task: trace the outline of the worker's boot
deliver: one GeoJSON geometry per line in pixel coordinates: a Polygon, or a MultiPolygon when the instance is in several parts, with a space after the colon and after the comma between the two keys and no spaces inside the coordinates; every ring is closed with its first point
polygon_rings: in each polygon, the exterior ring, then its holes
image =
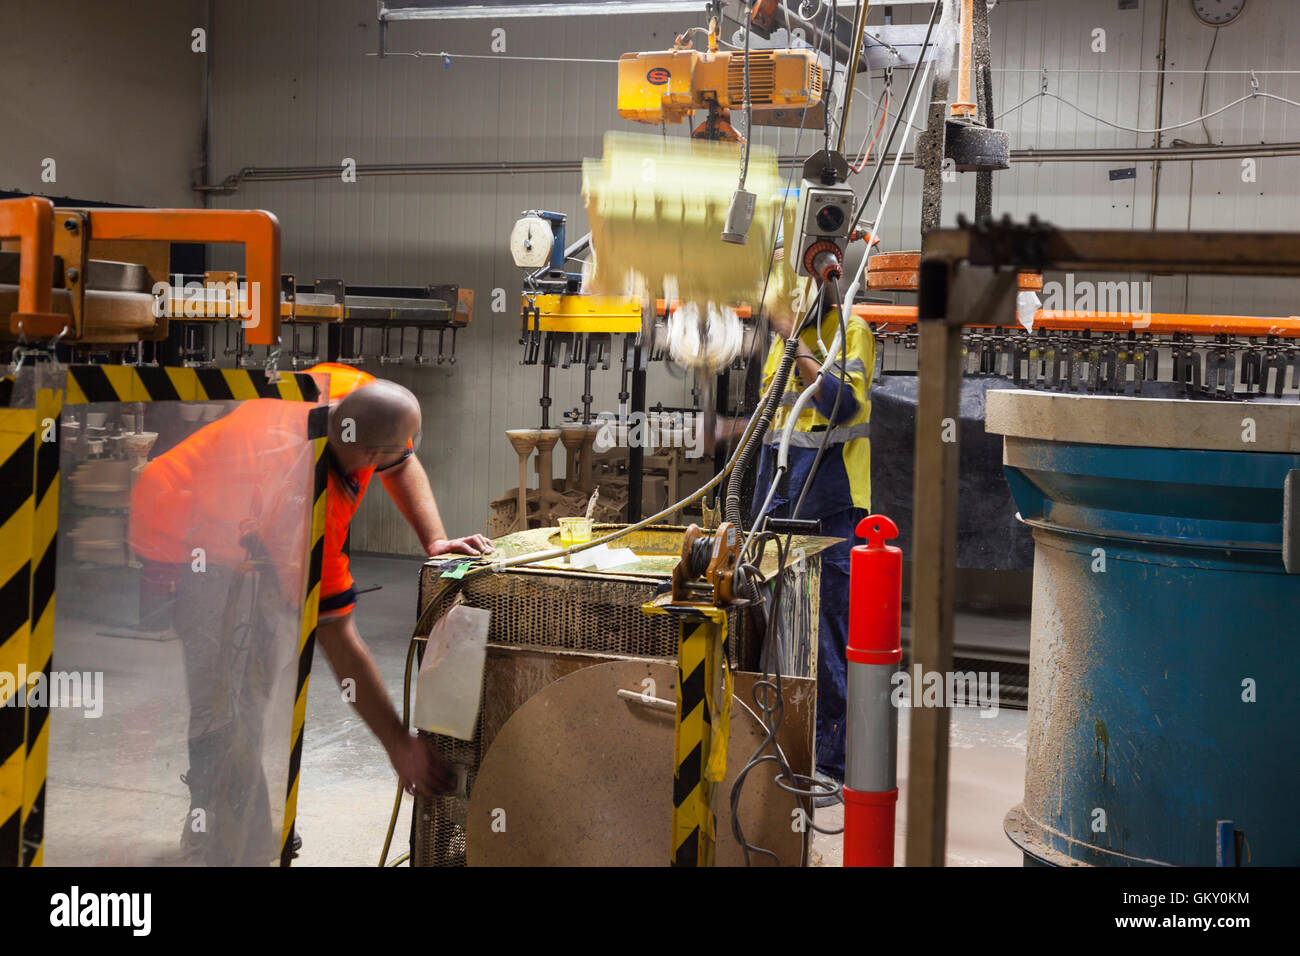
{"type": "Polygon", "coordinates": [[[180,844],[183,863],[196,866],[213,866],[228,865],[233,861],[221,852],[220,837],[213,829],[219,821],[214,817],[214,796],[210,769],[192,766],[186,774],[182,774],[180,780],[190,788],[190,808],[184,821],[180,844]]]}
{"type": "MultiPolygon", "coordinates": [[[[195,831],[193,827],[195,823],[195,801],[191,795],[191,806],[182,825],[182,833],[180,841],[181,862],[186,865],[202,865],[203,834],[195,831]]],[[[180,775],[180,780],[188,786],[193,772],[180,775]]]]}

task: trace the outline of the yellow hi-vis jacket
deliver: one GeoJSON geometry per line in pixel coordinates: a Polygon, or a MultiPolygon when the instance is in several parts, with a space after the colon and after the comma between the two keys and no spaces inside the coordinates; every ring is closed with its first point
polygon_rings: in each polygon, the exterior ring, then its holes
{"type": "MultiPolygon", "coordinates": [[[[819,519],[851,508],[870,509],[869,395],[875,360],[875,340],[865,320],[850,314],[846,331],[845,371],[842,383],[838,360],[828,370],[822,394],[806,403],[795,425],[789,448],[789,468],[776,491],[770,513],[782,514],[781,505],[794,507],[824,437],[829,444],[798,517],[819,519]],[[829,421],[838,390],[842,392],[835,422],[829,421]]],[[[754,508],[761,507],[775,470],[777,447],[798,396],[808,384],[799,377],[797,365],[792,369],[772,423],[766,434],[754,494],[754,508]]],[[[806,329],[801,338],[820,364],[838,331],[838,309],[830,309],[821,321],[821,345],[812,329],[806,329]]],[[[764,368],[763,390],[765,394],[779,366],[786,342],[777,337],[769,350],[764,368]]]]}

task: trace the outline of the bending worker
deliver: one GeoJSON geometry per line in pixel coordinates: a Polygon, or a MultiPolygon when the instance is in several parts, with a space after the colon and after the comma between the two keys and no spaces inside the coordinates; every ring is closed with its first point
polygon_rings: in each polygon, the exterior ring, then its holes
{"type": "MultiPolygon", "coordinates": [[[[150,461],[133,489],[130,542],[145,564],[145,576],[172,596],[172,623],[183,646],[190,711],[188,784],[192,807],[212,817],[206,832],[187,826],[182,846],[209,863],[267,863],[266,846],[274,846],[260,747],[261,726],[283,642],[285,609],[299,606],[306,538],[301,534],[301,479],[287,480],[305,449],[307,403],[268,399],[248,401],[150,461]],[[251,602],[243,599],[248,577],[254,578],[251,602]],[[206,558],[202,568],[190,559],[201,550],[206,558]]],[[[482,535],[448,539],[427,475],[413,454],[422,427],[419,401],[405,388],[344,365],[324,363],[308,371],[329,374],[327,514],[322,556],[317,640],[347,697],[382,745],[405,788],[430,795],[445,792],[454,782],[449,766],[427,741],[405,729],[353,617],[357,601],[345,547],[350,523],[375,473],[430,557],[451,552],[475,555],[492,551],[492,542],[482,535]]]]}

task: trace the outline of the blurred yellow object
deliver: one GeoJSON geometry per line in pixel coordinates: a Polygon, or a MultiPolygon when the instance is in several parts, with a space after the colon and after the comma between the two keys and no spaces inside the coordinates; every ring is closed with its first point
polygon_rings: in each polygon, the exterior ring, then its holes
{"type": "MultiPolygon", "coordinates": [[[[679,123],[689,118],[694,110],[710,108],[744,108],[744,52],[703,52],[692,49],[676,49],[659,52],[629,53],[620,57],[617,107],[621,117],[648,124],[679,123]]],[[[753,110],[794,109],[815,105],[822,100],[823,74],[812,49],[751,51],[749,55],[749,99],[753,110]]]]}
{"type": "MultiPolygon", "coordinates": [[[[767,283],[762,310],[769,315],[792,321],[800,320],[811,305],[815,289],[812,278],[798,276],[782,250],[777,251],[767,283]]],[[[793,237],[797,231],[795,225],[796,203],[793,197],[785,204],[782,226],[782,236],[793,237]]]]}
{"type": "Polygon", "coordinates": [[[781,202],[777,156],[773,149],[752,144],[745,188],[757,196],[754,215],[745,245],[724,242],[721,238],[740,169],[742,148],[736,144],[611,132],[605,136],[603,158],[584,160],[583,189],[595,263],[587,292],[612,295],[658,293],[667,286],[676,286],[676,296],[685,301],[726,304],[756,303],[772,253],[773,227],[781,202]]]}

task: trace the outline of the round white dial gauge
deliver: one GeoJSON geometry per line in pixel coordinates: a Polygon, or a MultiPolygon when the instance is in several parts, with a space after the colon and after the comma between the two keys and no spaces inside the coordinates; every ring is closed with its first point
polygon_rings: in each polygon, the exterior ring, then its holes
{"type": "Polygon", "coordinates": [[[516,222],[510,236],[510,250],[516,265],[521,268],[535,269],[544,266],[549,262],[554,242],[554,235],[550,224],[539,216],[525,216],[516,222]]]}

